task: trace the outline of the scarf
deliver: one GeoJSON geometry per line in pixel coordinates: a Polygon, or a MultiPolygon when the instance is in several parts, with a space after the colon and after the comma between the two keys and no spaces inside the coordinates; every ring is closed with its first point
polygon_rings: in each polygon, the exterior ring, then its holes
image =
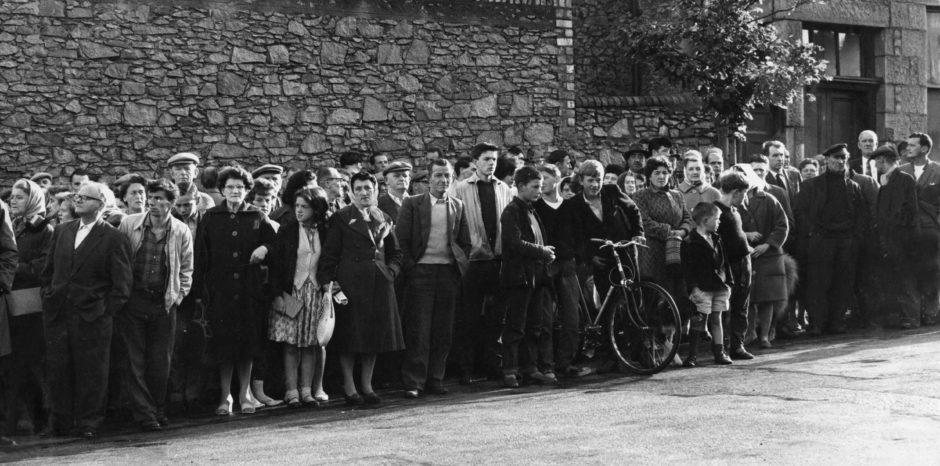
{"type": "Polygon", "coordinates": [[[37,217],[44,218],[46,213],[45,195],[39,185],[34,182],[27,179],[19,179],[12,188],[22,190],[27,196],[26,205],[23,215],[14,217],[13,222],[15,232],[18,233],[24,229],[27,223],[32,223],[32,220],[37,217]]]}

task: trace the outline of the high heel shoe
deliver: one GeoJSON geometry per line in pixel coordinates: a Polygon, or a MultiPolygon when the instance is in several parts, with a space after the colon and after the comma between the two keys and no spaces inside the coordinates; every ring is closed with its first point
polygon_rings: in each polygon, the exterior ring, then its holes
{"type": "Polygon", "coordinates": [[[241,409],[240,413],[246,415],[255,414],[256,410],[254,400],[247,400],[241,404],[241,409]]]}
{"type": "Polygon", "coordinates": [[[289,408],[300,408],[301,404],[300,398],[297,390],[288,390],[285,394],[285,400],[289,408]]]}
{"type": "Polygon", "coordinates": [[[215,416],[227,416],[232,414],[232,407],[233,401],[231,397],[228,397],[227,400],[220,404],[215,411],[215,416]]]}
{"type": "Polygon", "coordinates": [[[352,394],[348,394],[344,395],[346,405],[350,406],[354,406],[359,405],[363,403],[363,399],[357,392],[352,394]]]}

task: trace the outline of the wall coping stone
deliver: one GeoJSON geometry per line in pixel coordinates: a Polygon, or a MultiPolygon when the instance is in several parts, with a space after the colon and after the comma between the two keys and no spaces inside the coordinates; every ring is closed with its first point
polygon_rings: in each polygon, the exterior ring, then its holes
{"type": "Polygon", "coordinates": [[[656,96],[584,96],[576,98],[576,105],[580,108],[633,108],[656,107],[686,107],[690,105],[699,105],[701,100],[693,94],[674,94],[676,95],[656,96]]]}

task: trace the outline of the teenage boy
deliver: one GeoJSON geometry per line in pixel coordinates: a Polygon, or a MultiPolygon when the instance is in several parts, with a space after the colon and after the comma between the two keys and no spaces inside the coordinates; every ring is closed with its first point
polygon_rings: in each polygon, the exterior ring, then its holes
{"type": "Polygon", "coordinates": [[[733,359],[749,360],[755,357],[744,348],[744,340],[748,325],[749,299],[752,275],[751,248],[742,227],[742,220],[738,209],[742,204],[750,188],[747,178],[742,173],[732,172],[721,177],[718,184],[721,186],[719,199],[713,203],[720,209],[719,225],[717,231],[725,250],[734,284],[731,289],[727,320],[730,339],[729,356],[733,359]]]}
{"type": "Polygon", "coordinates": [[[695,367],[697,363],[697,346],[707,321],[714,342],[712,346],[715,363],[725,365],[733,363],[724,350],[721,314],[727,310],[730,293],[730,287],[733,283],[732,274],[727,261],[721,239],[717,233],[720,222],[720,209],[715,204],[702,202],[695,206],[692,212],[692,217],[696,227],[687,241],[682,244],[681,255],[684,276],[690,299],[695,306],[691,321],[689,336],[689,353],[683,364],[686,367],[695,367]]]}

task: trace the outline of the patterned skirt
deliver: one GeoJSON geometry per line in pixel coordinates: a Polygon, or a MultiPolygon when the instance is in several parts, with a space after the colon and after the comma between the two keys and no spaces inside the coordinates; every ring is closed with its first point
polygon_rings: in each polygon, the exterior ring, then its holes
{"type": "Polygon", "coordinates": [[[317,326],[323,314],[322,301],[322,293],[309,278],[301,287],[293,290],[292,295],[303,303],[302,308],[295,317],[291,318],[287,314],[272,310],[270,316],[268,337],[273,341],[280,342],[300,347],[309,347],[317,345],[317,326]]]}

